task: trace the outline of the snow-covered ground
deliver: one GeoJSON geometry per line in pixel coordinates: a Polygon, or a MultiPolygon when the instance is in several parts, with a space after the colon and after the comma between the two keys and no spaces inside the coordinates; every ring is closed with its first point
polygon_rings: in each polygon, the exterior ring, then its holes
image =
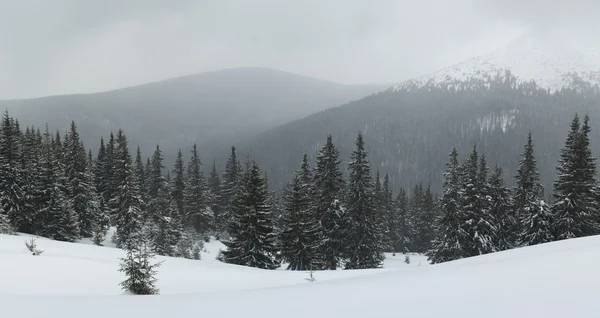
{"type": "Polygon", "coordinates": [[[479,317],[600,317],[600,236],[558,242],[430,266],[422,256],[411,255],[411,264],[404,264],[404,255],[388,256],[384,269],[370,270],[316,272],[317,282],[306,282],[307,273],[281,270],[269,271],[224,264],[213,259],[221,246],[218,242],[208,243],[200,261],[171,258],[157,258],[165,261],[159,269],[160,296],[136,296],[124,295],[117,284],[124,278],[118,271],[118,259],[124,252],[114,248],[75,243],[62,243],[39,238],[37,246],[46,251],[40,256],[31,256],[24,246],[25,236],[0,236],[0,316],[5,317],[60,317],[64,318],[119,317],[330,317],[479,317]]]}

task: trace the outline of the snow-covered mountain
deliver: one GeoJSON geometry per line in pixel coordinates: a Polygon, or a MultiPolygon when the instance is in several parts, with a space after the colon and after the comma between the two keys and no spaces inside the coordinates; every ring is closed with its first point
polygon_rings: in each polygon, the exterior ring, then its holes
{"type": "Polygon", "coordinates": [[[394,87],[395,90],[415,86],[433,85],[439,87],[453,87],[459,84],[463,86],[468,83],[483,82],[489,82],[498,76],[504,77],[507,70],[518,79],[519,83],[535,81],[538,86],[553,91],[568,87],[577,87],[585,83],[596,85],[600,84],[600,51],[567,38],[562,38],[534,32],[529,32],[517,38],[506,46],[491,53],[476,57],[433,73],[407,81],[394,87]]]}

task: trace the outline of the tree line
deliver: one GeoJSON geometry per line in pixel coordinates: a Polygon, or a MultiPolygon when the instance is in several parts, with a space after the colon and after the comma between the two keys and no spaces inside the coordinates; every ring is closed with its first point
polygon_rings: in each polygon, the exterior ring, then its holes
{"type": "Polygon", "coordinates": [[[595,159],[591,154],[589,135],[591,129],[588,115],[585,116],[582,124],[577,113],[573,118],[565,144],[560,153],[560,159],[556,168],[557,174],[550,202],[546,202],[534,154],[532,135],[529,133],[515,178],[516,184],[512,190],[506,187],[502,175],[502,169],[497,167],[490,175],[484,155],[479,155],[475,147],[461,166],[458,161],[458,154],[455,148],[451,153],[444,179],[443,187],[444,191],[440,200],[441,215],[436,224],[436,237],[428,254],[431,262],[438,263],[520,247],[567,239],[600,234],[600,214],[598,209],[599,195],[595,159]]]}

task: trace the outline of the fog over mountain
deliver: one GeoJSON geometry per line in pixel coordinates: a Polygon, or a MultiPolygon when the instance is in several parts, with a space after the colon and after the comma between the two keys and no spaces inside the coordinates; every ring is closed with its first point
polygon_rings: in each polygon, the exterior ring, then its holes
{"type": "Polygon", "coordinates": [[[179,147],[186,151],[196,142],[204,158],[210,160],[215,149],[227,149],[232,143],[265,130],[301,117],[363,97],[385,87],[374,85],[344,85],[264,68],[236,68],[175,78],[149,84],[100,93],[56,96],[32,99],[0,101],[0,108],[6,109],[25,126],[32,125],[43,128],[47,122],[51,130],[65,130],[73,119],[79,127],[81,139],[96,152],[101,137],[122,128],[127,133],[132,149],[138,144],[146,155],[150,155],[157,143],[162,147],[170,164],[179,147]]]}

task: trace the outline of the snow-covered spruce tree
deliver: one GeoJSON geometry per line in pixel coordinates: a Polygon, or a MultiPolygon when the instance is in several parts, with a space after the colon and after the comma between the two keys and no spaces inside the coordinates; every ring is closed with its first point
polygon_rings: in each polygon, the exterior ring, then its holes
{"type": "Polygon", "coordinates": [[[490,221],[492,219],[486,206],[480,187],[482,186],[481,181],[483,177],[480,178],[481,173],[479,170],[479,156],[475,146],[473,150],[464,165],[463,178],[464,194],[461,209],[464,214],[463,222],[461,222],[462,231],[466,233],[465,240],[462,244],[465,258],[485,254],[494,251],[493,245],[494,241],[493,233],[495,232],[495,228],[490,221]]]}
{"type": "Polygon", "coordinates": [[[235,196],[237,186],[240,173],[240,165],[236,153],[236,149],[232,145],[231,150],[231,154],[226,165],[221,184],[221,188],[219,194],[219,200],[220,212],[217,219],[215,221],[217,231],[223,232],[227,230],[229,224],[233,217],[232,213],[234,196],[235,196]]]}
{"type": "Polygon", "coordinates": [[[463,194],[463,190],[461,186],[458,159],[458,154],[455,147],[450,154],[450,157],[444,177],[443,188],[443,194],[441,200],[441,216],[438,220],[437,225],[436,237],[432,243],[432,247],[427,254],[430,262],[435,264],[459,259],[464,257],[463,244],[466,240],[467,234],[461,226],[463,221],[462,208],[463,194]]]}
{"type": "Polygon", "coordinates": [[[12,234],[14,231],[11,224],[10,223],[7,216],[3,214],[0,213],[0,234],[12,234]]]}
{"type": "Polygon", "coordinates": [[[206,194],[206,201],[212,213],[211,228],[214,232],[217,228],[216,221],[219,217],[221,209],[220,204],[219,198],[219,194],[221,186],[221,181],[218,173],[216,167],[216,163],[213,158],[213,163],[211,169],[208,180],[208,190],[206,194]]]}
{"type": "Polygon", "coordinates": [[[382,189],[383,196],[382,202],[382,206],[384,218],[383,227],[383,233],[385,236],[385,245],[386,251],[391,252],[396,252],[395,248],[397,244],[398,240],[397,221],[398,221],[397,212],[395,205],[391,188],[390,183],[389,175],[387,173],[384,178],[382,189]]]}
{"type": "Polygon", "coordinates": [[[408,199],[404,188],[400,188],[399,192],[396,197],[395,202],[395,208],[397,228],[395,230],[398,238],[395,244],[394,250],[402,253],[406,253],[409,249],[410,239],[410,230],[408,221],[407,216],[408,203],[408,199]]]}
{"type": "Polygon", "coordinates": [[[554,196],[555,200],[551,210],[555,218],[553,226],[555,238],[559,240],[600,234],[598,198],[596,191],[598,184],[596,177],[596,158],[591,155],[589,136],[590,129],[589,122],[589,116],[585,116],[581,128],[577,113],[572,122],[570,131],[564,147],[561,151],[559,164],[557,168],[558,178],[554,183],[554,196]]]}
{"type": "Polygon", "coordinates": [[[384,259],[383,248],[379,233],[377,214],[374,208],[373,185],[369,162],[368,162],[362,134],[359,133],[356,142],[356,148],[351,155],[351,160],[348,165],[349,173],[349,182],[346,197],[347,211],[349,218],[349,225],[347,238],[345,244],[345,254],[347,261],[345,265],[345,269],[354,269],[377,268],[381,266],[384,259]]]}
{"type": "Polygon", "coordinates": [[[161,201],[168,200],[169,199],[158,195],[167,191],[168,184],[162,172],[164,168],[162,152],[158,144],[152,156],[148,173],[146,176],[147,182],[147,196],[148,200],[147,205],[147,221],[157,221],[158,217],[164,214],[162,209],[164,208],[166,203],[161,201]]]}
{"type": "MultiPolygon", "coordinates": [[[[194,144],[190,161],[189,160],[185,182],[185,187],[183,191],[184,214],[183,223],[186,227],[192,227],[196,232],[207,236],[212,227],[213,217],[207,198],[208,187],[201,168],[201,164],[196,145],[194,144]]],[[[176,170],[178,170],[178,165],[176,164],[176,170]]],[[[177,176],[174,180],[178,179],[177,176]]],[[[176,181],[174,185],[178,182],[176,181]]]]}
{"type": "Polygon", "coordinates": [[[524,151],[519,162],[519,166],[516,176],[516,185],[514,189],[514,213],[517,220],[516,224],[510,235],[513,246],[525,246],[548,242],[553,240],[553,236],[551,232],[551,226],[552,218],[543,200],[542,187],[539,181],[539,175],[535,158],[531,132],[529,132],[527,142],[524,147],[524,151]]]}
{"type": "Polygon", "coordinates": [[[435,233],[434,233],[436,213],[436,209],[433,196],[430,185],[428,185],[424,193],[420,187],[419,192],[421,198],[420,203],[420,208],[419,210],[420,214],[416,215],[416,228],[417,232],[415,236],[417,245],[415,247],[415,251],[422,253],[427,252],[431,247],[431,243],[434,239],[435,233]]]}
{"type": "Polygon", "coordinates": [[[408,203],[406,217],[406,221],[408,225],[408,233],[406,234],[408,238],[408,250],[414,252],[420,252],[421,243],[418,235],[420,231],[419,228],[419,221],[420,217],[423,213],[423,192],[422,183],[414,186],[408,203]]]}
{"type": "Polygon", "coordinates": [[[165,180],[165,186],[160,187],[156,198],[152,200],[152,207],[158,212],[145,224],[145,235],[153,252],[159,255],[168,256],[175,256],[175,247],[181,236],[180,224],[177,217],[176,206],[170,199],[170,194],[165,180]]]}
{"type": "Polygon", "coordinates": [[[139,295],[151,295],[158,294],[160,290],[156,287],[157,277],[156,279],[157,269],[162,263],[162,262],[152,264],[151,262],[154,256],[143,243],[137,246],[128,248],[127,251],[126,257],[120,258],[121,262],[119,271],[124,273],[126,278],[120,285],[124,291],[139,295]]]}
{"type": "Polygon", "coordinates": [[[347,233],[348,222],[343,207],[343,202],[345,184],[342,173],[340,169],[339,151],[334,146],[331,135],[329,135],[325,144],[319,152],[317,156],[314,177],[316,212],[317,218],[320,222],[321,234],[320,258],[322,259],[324,269],[334,270],[340,265],[344,244],[343,240],[347,233]]]}
{"type": "Polygon", "coordinates": [[[503,177],[503,170],[497,166],[491,175],[490,175],[488,184],[489,184],[490,214],[494,219],[494,224],[496,225],[495,246],[496,250],[500,251],[509,249],[513,247],[513,236],[511,232],[514,228],[517,221],[514,215],[513,203],[510,191],[505,185],[503,177]]]}
{"type": "Polygon", "coordinates": [[[91,237],[92,235],[95,218],[98,214],[98,202],[94,192],[96,192],[91,173],[88,172],[88,162],[85,149],[79,138],[77,127],[72,120],[71,126],[66,138],[64,147],[65,151],[64,161],[65,173],[67,184],[67,200],[77,216],[79,221],[80,236],[85,237],[91,237]]]}
{"type": "Polygon", "coordinates": [[[113,180],[112,184],[116,186],[113,192],[115,196],[109,203],[110,214],[114,216],[115,223],[117,228],[116,233],[115,242],[119,248],[133,249],[140,244],[142,224],[142,211],[140,210],[141,200],[139,196],[138,182],[133,172],[131,156],[128,149],[128,141],[123,131],[119,130],[113,156],[114,163],[113,180]]]}
{"type": "Polygon", "coordinates": [[[59,146],[60,138],[53,139],[46,128],[42,149],[42,156],[40,164],[42,173],[40,182],[41,192],[39,199],[39,211],[41,228],[39,230],[40,235],[53,239],[63,241],[73,241],[79,237],[79,231],[77,217],[71,208],[65,195],[66,193],[65,188],[66,182],[63,169],[59,159],[61,147],[59,146]]]}
{"type": "MultiPolygon", "coordinates": [[[[105,162],[103,166],[104,170],[104,177],[105,183],[104,194],[105,202],[109,203],[115,200],[118,195],[115,191],[119,185],[118,177],[117,179],[114,175],[114,171],[118,168],[114,166],[119,163],[116,157],[117,140],[115,138],[114,134],[111,132],[109,136],[109,140],[106,144],[105,158],[105,162]]],[[[116,215],[108,214],[111,220],[111,224],[115,224],[116,215]]],[[[108,211],[111,213],[114,211],[110,210],[108,211]]]]}
{"type": "Polygon", "coordinates": [[[146,204],[148,200],[147,195],[146,182],[146,173],[144,165],[142,158],[140,147],[138,146],[136,151],[136,155],[134,171],[134,177],[138,180],[139,186],[139,191],[138,195],[139,195],[142,201],[141,207],[142,211],[146,211],[146,204]]]}
{"type": "Polygon", "coordinates": [[[308,160],[308,156],[304,154],[301,165],[288,188],[289,190],[285,199],[284,228],[280,236],[281,244],[281,252],[283,257],[289,264],[287,269],[292,270],[310,270],[317,269],[322,267],[318,253],[320,245],[320,230],[315,211],[313,179],[308,160]]]}
{"type": "Polygon", "coordinates": [[[35,129],[31,129],[27,127],[22,141],[23,147],[20,163],[21,167],[23,184],[21,188],[22,194],[23,205],[19,213],[15,217],[13,221],[16,229],[20,232],[31,234],[37,234],[37,226],[36,222],[39,209],[39,204],[38,200],[40,195],[40,183],[41,177],[40,173],[41,141],[36,133],[35,129]]]}
{"type": "Polygon", "coordinates": [[[495,244],[496,240],[496,234],[498,229],[495,218],[491,212],[491,206],[490,187],[488,182],[489,170],[485,156],[482,154],[480,158],[479,171],[477,175],[477,188],[479,191],[479,217],[474,229],[474,242],[479,255],[491,253],[497,251],[495,244]]]}
{"type": "Polygon", "coordinates": [[[255,161],[247,159],[243,173],[239,181],[240,183],[235,194],[232,207],[233,221],[229,223],[228,232],[231,237],[228,241],[223,241],[227,248],[219,257],[223,262],[266,269],[274,269],[280,266],[276,258],[277,251],[275,243],[275,235],[271,215],[270,207],[266,204],[268,199],[268,190],[263,176],[255,161]]]}
{"type": "MultiPolygon", "coordinates": [[[[184,162],[183,161],[183,152],[179,148],[173,168],[172,173],[172,178],[170,182],[171,201],[174,206],[174,215],[176,218],[183,219],[186,213],[184,207],[186,186],[184,162]]],[[[194,144],[194,149],[196,147],[194,144]]]]}
{"type": "Polygon", "coordinates": [[[93,172],[94,177],[94,181],[98,195],[99,194],[106,203],[108,198],[105,195],[106,189],[109,185],[110,181],[106,175],[106,171],[107,159],[106,148],[103,137],[100,138],[100,144],[94,165],[93,172]]]}
{"type": "Polygon", "coordinates": [[[23,183],[23,173],[21,170],[20,160],[22,156],[21,149],[22,151],[20,133],[15,126],[15,121],[9,115],[8,111],[5,111],[1,121],[0,144],[0,203],[1,207],[0,214],[6,215],[11,223],[16,229],[21,227],[18,219],[24,204],[22,191],[23,183]]]}

